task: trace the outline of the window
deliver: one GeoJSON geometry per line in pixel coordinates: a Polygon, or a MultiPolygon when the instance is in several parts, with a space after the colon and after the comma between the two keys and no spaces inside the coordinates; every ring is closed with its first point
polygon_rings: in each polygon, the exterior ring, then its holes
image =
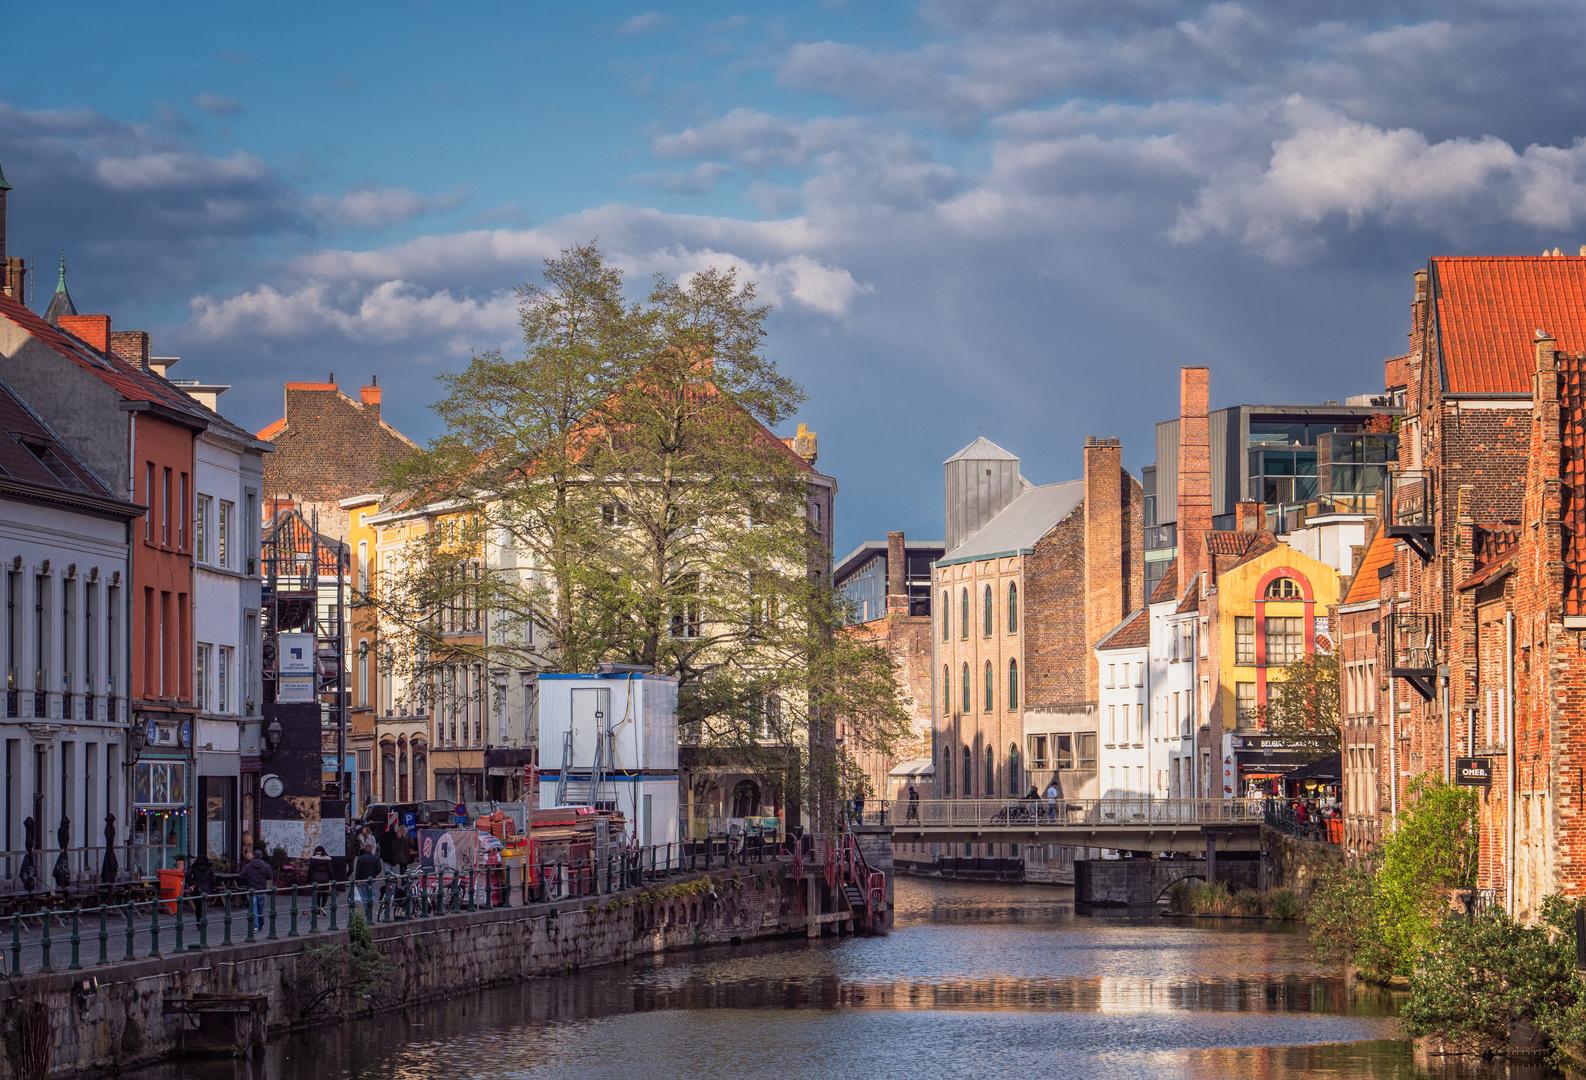
{"type": "Polygon", "coordinates": [[[995,779],[995,763],[992,748],[988,745],[985,749],[985,784],[983,790],[983,797],[991,798],[996,788],[995,779]]]}
{"type": "Polygon", "coordinates": [[[234,651],[232,647],[221,646],[217,652],[215,712],[228,714],[234,711],[230,703],[230,684],[234,667],[234,651]]]}
{"type": "Polygon", "coordinates": [[[200,494],[195,501],[195,556],[198,562],[207,563],[211,557],[210,533],[212,516],[212,496],[200,494]]]}
{"type": "Polygon", "coordinates": [[[228,568],[232,567],[230,531],[235,514],[234,502],[220,501],[217,522],[216,552],[218,565],[228,568]]]}
{"type": "Polygon", "coordinates": [[[983,596],[983,636],[988,637],[992,636],[994,624],[994,600],[991,586],[987,584],[984,589],[983,596]]]}
{"type": "Polygon", "coordinates": [[[1235,713],[1237,726],[1243,728],[1251,728],[1255,726],[1256,705],[1255,682],[1235,682],[1235,713]]]}
{"type": "Polygon", "coordinates": [[[946,719],[951,714],[950,669],[949,665],[944,665],[942,670],[941,699],[943,710],[943,718],[946,719]]]}
{"type": "Polygon", "coordinates": [[[967,587],[961,589],[960,635],[962,639],[967,639],[969,635],[969,600],[967,587]]]}
{"type": "Polygon", "coordinates": [[[152,462],[147,462],[146,466],[144,490],[144,503],[148,508],[145,515],[145,541],[153,541],[154,497],[154,487],[155,467],[152,462]]]}
{"type": "MultiPolygon", "coordinates": [[[[1117,744],[1116,706],[1108,705],[1108,724],[1109,746],[1117,744]]],[[[1128,722],[1127,706],[1125,706],[1125,726],[1128,722]]]]}
{"type": "Polygon", "coordinates": [[[941,793],[944,797],[951,796],[953,786],[952,782],[954,765],[950,749],[944,747],[941,752],[938,774],[941,785],[941,793]]]}
{"type": "Polygon", "coordinates": [[[368,540],[359,541],[358,550],[357,575],[356,589],[368,596],[369,590],[369,549],[368,540]]]}
{"type": "Polygon", "coordinates": [[[944,589],[941,594],[940,606],[942,623],[941,628],[943,642],[948,642],[950,634],[950,617],[949,594],[944,589]]]}
{"type": "Polygon", "coordinates": [[[1008,613],[1007,628],[1009,633],[1016,633],[1018,629],[1018,592],[1016,584],[1010,583],[1008,591],[1008,613]]]}
{"type": "Polygon", "coordinates": [[[256,531],[259,519],[256,507],[256,494],[250,490],[245,494],[245,512],[243,521],[244,539],[244,557],[248,561],[247,570],[251,575],[254,571],[253,560],[258,557],[259,547],[256,531]]]}
{"type": "Polygon", "coordinates": [[[963,749],[962,764],[962,795],[967,798],[972,796],[972,786],[973,782],[972,771],[972,756],[970,748],[966,745],[963,749]]]}
{"type": "Polygon", "coordinates": [[[1140,662],[1135,665],[1135,674],[1134,685],[1137,687],[1143,686],[1144,672],[1144,663],[1140,662]]]}
{"type": "MultiPolygon", "coordinates": [[[[96,615],[100,607],[97,601],[100,587],[97,583],[89,582],[84,587],[84,672],[83,685],[86,693],[92,695],[96,692],[101,638],[96,620],[96,615]]],[[[94,719],[91,710],[84,714],[90,719],[94,719]]]]}
{"type": "Polygon", "coordinates": [[[1107,684],[1108,688],[1114,688],[1116,685],[1116,664],[1108,664],[1108,679],[1107,684]]]}
{"type": "Polygon", "coordinates": [[[700,608],[698,596],[698,574],[683,574],[677,580],[673,592],[671,623],[671,637],[676,638],[698,638],[701,632],[700,608]]]}
{"type": "Polygon", "coordinates": [[[134,804],[141,806],[180,806],[186,803],[186,763],[177,761],[138,761],[134,767],[134,804]]]}
{"type": "Polygon", "coordinates": [[[1074,759],[1072,743],[1073,736],[1067,734],[1054,735],[1056,759],[1056,767],[1060,770],[1066,770],[1074,768],[1074,759]]]}
{"type": "Polygon", "coordinates": [[[1304,657],[1304,648],[1303,618],[1299,617],[1269,617],[1265,621],[1265,663],[1268,667],[1285,666],[1304,657]]]}
{"type": "Polygon", "coordinates": [[[170,525],[171,495],[172,472],[171,468],[164,468],[162,476],[161,507],[161,544],[169,545],[171,540],[170,525]]]}
{"type": "Polygon", "coordinates": [[[1255,664],[1255,643],[1254,616],[1235,616],[1235,665],[1251,666],[1255,664]]]}
{"type": "Polygon", "coordinates": [[[208,710],[210,703],[208,684],[210,674],[213,668],[213,645],[200,643],[197,649],[197,662],[194,680],[195,704],[201,711],[208,710]]]}
{"type": "Polygon", "coordinates": [[[1078,769],[1094,770],[1097,765],[1097,733],[1080,733],[1077,738],[1078,744],[1078,769]]]}
{"type": "Polygon", "coordinates": [[[1047,754],[1048,738],[1044,735],[1031,736],[1031,756],[1030,767],[1034,769],[1044,769],[1048,767],[1048,759],[1047,754]]]}
{"type": "Polygon", "coordinates": [[[1193,642],[1194,638],[1194,623],[1187,621],[1180,624],[1181,646],[1180,654],[1182,659],[1186,661],[1192,660],[1194,656],[1193,642]]]}
{"type": "Polygon", "coordinates": [[[1264,599],[1276,601],[1291,601],[1303,599],[1302,589],[1297,581],[1288,577],[1281,577],[1272,581],[1265,590],[1264,599]]]}
{"type": "Polygon", "coordinates": [[[966,662],[962,664],[961,675],[962,712],[968,714],[972,709],[972,693],[969,666],[966,662]]]}
{"type": "Polygon", "coordinates": [[[1008,709],[1013,710],[1019,708],[1019,674],[1016,660],[1010,660],[1009,664],[1008,685],[1008,709]]]}
{"type": "Polygon", "coordinates": [[[993,667],[991,661],[987,660],[984,665],[984,711],[989,712],[993,711],[994,705],[994,680],[993,667]]]}
{"type": "Polygon", "coordinates": [[[370,651],[367,639],[360,639],[358,646],[358,702],[361,707],[366,707],[370,704],[368,698],[369,686],[369,663],[370,651]]]}
{"type": "Polygon", "coordinates": [[[610,529],[618,529],[625,528],[629,522],[629,513],[625,505],[619,501],[602,504],[601,509],[602,525],[610,529]]]}
{"type": "Polygon", "coordinates": [[[187,533],[188,521],[187,515],[189,507],[189,475],[184,472],[179,474],[179,499],[177,508],[178,520],[178,529],[177,546],[184,549],[188,547],[188,537],[187,533]]]}

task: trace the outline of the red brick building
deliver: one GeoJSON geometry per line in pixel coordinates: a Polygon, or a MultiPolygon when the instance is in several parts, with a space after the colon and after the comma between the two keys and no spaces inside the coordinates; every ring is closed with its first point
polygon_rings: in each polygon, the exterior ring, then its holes
{"type": "Polygon", "coordinates": [[[321,533],[342,539],[348,536],[348,512],[339,505],[342,499],[386,490],[383,481],[389,462],[411,453],[417,446],[381,418],[381,389],[377,384],[361,387],[358,402],[343,394],[334,381],[322,383],[285,383],[285,416],[258,433],[258,437],[274,444],[277,451],[265,458],[265,513],[267,517],[278,507],[295,507],[311,517],[317,510],[321,533]]]}

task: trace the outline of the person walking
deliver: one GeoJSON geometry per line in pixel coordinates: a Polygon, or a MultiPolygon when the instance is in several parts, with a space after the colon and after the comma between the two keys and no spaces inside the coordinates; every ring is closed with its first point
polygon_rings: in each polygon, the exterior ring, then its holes
{"type": "Polygon", "coordinates": [[[249,889],[253,899],[253,928],[256,933],[264,928],[264,892],[272,886],[274,873],[270,863],[265,860],[263,851],[256,849],[253,853],[253,858],[246,864],[241,872],[242,883],[249,889]]]}
{"type": "Polygon", "coordinates": [[[330,899],[332,876],[332,860],[323,846],[317,846],[309,860],[309,880],[313,889],[314,901],[320,917],[327,915],[327,904],[330,899]]]}
{"type": "Polygon", "coordinates": [[[910,784],[908,788],[908,806],[906,816],[906,822],[920,823],[919,809],[920,795],[916,785],[910,784]]]}
{"type": "Polygon", "coordinates": [[[354,863],[354,880],[361,901],[367,910],[371,908],[373,897],[372,891],[374,882],[382,873],[382,864],[374,842],[371,838],[365,841],[364,849],[354,863]]]}
{"type": "MultiPolygon", "coordinates": [[[[395,818],[393,814],[393,821],[388,821],[386,827],[378,836],[378,852],[386,875],[393,876],[397,871],[397,850],[399,845],[395,827],[393,823],[395,818]]],[[[405,841],[401,846],[405,846],[405,841]]]]}

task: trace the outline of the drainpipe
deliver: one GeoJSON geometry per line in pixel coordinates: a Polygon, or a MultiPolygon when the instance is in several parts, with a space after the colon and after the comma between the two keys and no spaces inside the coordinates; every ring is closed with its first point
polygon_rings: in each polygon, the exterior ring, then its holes
{"type": "Polygon", "coordinates": [[[1440,665],[1438,671],[1440,686],[1444,752],[1444,782],[1452,785],[1454,778],[1452,772],[1452,736],[1449,709],[1449,665],[1440,665]]]}
{"type": "MultiPolygon", "coordinates": [[[[1398,815],[1398,794],[1399,780],[1396,694],[1396,678],[1391,674],[1393,655],[1387,656],[1389,673],[1389,732],[1390,738],[1389,753],[1390,775],[1390,817],[1391,831],[1396,831],[1398,815]]],[[[1390,602],[1384,618],[1391,619],[1394,605],[1390,602]]]]}
{"type": "Polygon", "coordinates": [[[1506,910],[1511,918],[1515,915],[1514,891],[1515,873],[1516,815],[1515,802],[1517,793],[1514,712],[1515,694],[1514,657],[1515,637],[1513,612],[1505,614],[1506,651],[1505,656],[1505,727],[1507,790],[1506,839],[1505,844],[1506,910]]]}

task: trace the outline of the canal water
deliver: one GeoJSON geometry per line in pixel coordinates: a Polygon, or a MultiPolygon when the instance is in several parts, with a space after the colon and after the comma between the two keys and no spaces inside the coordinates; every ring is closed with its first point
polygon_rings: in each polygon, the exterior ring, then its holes
{"type": "Polygon", "coordinates": [[[573,1080],[664,1080],[671,1077],[866,1080],[1085,1078],[1362,1078],[1540,1076],[1536,1070],[1418,1069],[1385,994],[1350,990],[1338,972],[1317,964],[1301,932],[1260,922],[1075,916],[1070,889],[900,879],[896,885],[897,926],[888,937],[768,943],[752,948],[702,951],[476,993],[339,1028],[276,1040],[258,1063],[174,1063],[129,1074],[137,1080],[573,1080]]]}

